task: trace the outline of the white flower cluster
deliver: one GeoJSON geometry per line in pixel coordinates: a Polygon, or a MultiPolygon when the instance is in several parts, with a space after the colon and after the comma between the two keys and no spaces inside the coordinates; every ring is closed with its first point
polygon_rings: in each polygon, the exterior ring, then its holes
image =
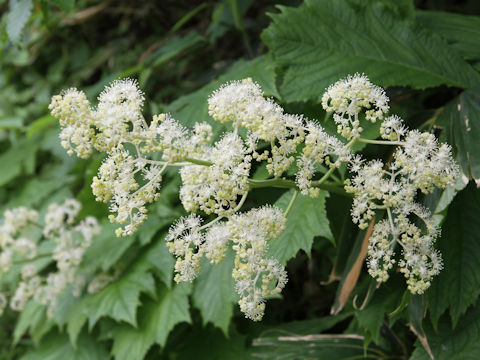
{"type": "MultiPolygon", "coordinates": [[[[253,161],[264,162],[272,178],[265,181],[280,187],[296,187],[303,195],[318,196],[321,185],[337,186],[326,182],[342,164],[348,163],[354,178],[345,180],[345,189],[354,195],[351,215],[354,222],[364,229],[378,209],[386,209],[389,218],[376,224],[370,242],[368,263],[370,275],[384,282],[395,262],[395,246],[400,243],[403,258],[398,263],[412,292],[421,293],[429,286],[431,278],[441,270],[441,257],[432,247],[439,231],[431,227],[430,215],[414,202],[417,191],[430,192],[436,187],[444,187],[453,183],[458,172],[448,145],[439,145],[432,134],[409,131],[398,116],[387,116],[389,100],[383,89],[370,83],[366,76],[356,74],[331,85],[323,96],[322,105],[327,112],[332,112],[340,136],[329,134],[316,122],[307,120],[301,115],[286,114],[282,108],[271,99],[265,98],[260,86],[249,78],[224,84],[208,98],[209,113],[215,121],[233,123],[233,131],[224,134],[212,145],[212,127],[206,123],[196,123],[193,129],[185,128],[167,114],[155,115],[148,124],[141,114],[144,98],[135,81],[127,79],[115,81],[100,94],[98,107],[93,109],[82,92],[71,89],[53,98],[50,107],[52,114],[60,119],[62,145],[70,152],[87,158],[94,148],[108,154],[93,181],[92,188],[97,200],[110,203],[110,221],[126,225],[116,231],[118,236],[131,235],[147,217],[147,205],[158,198],[163,173],[168,166],[180,167],[181,185],[180,196],[184,209],[191,214],[180,219],[170,230],[166,240],[170,250],[176,256],[175,281],[191,281],[197,276],[204,256],[216,265],[223,260],[230,245],[236,253],[234,276],[241,297],[240,307],[249,319],[258,320],[263,316],[266,298],[279,293],[287,280],[285,270],[275,259],[266,259],[268,241],[278,236],[285,228],[285,217],[279,210],[268,206],[237,215],[250,191],[258,181],[249,178],[253,161]],[[360,141],[398,146],[390,163],[385,165],[381,160],[367,161],[352,152],[353,144],[360,141]],[[361,139],[361,121],[373,122],[381,120],[379,136],[384,140],[361,139]],[[199,211],[218,216],[215,220],[203,225],[199,211]],[[418,226],[410,219],[415,216],[423,220],[424,227],[418,226]],[[287,178],[296,164],[295,182],[287,178]],[[242,137],[241,126],[247,130],[246,137],[242,137]]],[[[93,290],[112,279],[107,273],[90,283],[93,290]]]]}
{"type": "Polygon", "coordinates": [[[274,259],[267,259],[266,254],[268,246],[268,241],[279,236],[285,228],[286,220],[282,212],[278,208],[267,206],[253,209],[246,213],[233,215],[226,221],[218,223],[219,218],[208,224],[201,226],[201,218],[193,214],[180,219],[176,224],[171,227],[166,239],[170,251],[176,256],[177,260],[175,267],[176,274],[175,281],[192,281],[198,274],[201,268],[201,260],[204,255],[213,264],[219,264],[225,257],[230,242],[234,243],[232,247],[236,253],[235,264],[232,275],[236,282],[236,288],[241,298],[239,302],[241,311],[245,313],[246,317],[256,321],[260,320],[263,316],[265,307],[265,299],[280,293],[287,281],[287,275],[284,267],[274,259]]]}
{"type": "MultiPolygon", "coordinates": [[[[7,210],[4,214],[4,223],[0,226],[1,272],[8,272],[14,265],[21,266],[21,278],[9,302],[12,309],[16,311],[21,311],[29,299],[33,298],[38,302],[48,307],[48,312],[50,316],[55,308],[58,295],[64,292],[67,286],[71,285],[73,294],[79,296],[86,282],[86,275],[79,272],[78,268],[85,252],[92,242],[92,237],[99,233],[101,229],[96,219],[90,216],[78,223],[77,216],[81,206],[76,200],[70,199],[61,205],[51,203],[45,215],[43,224],[38,223],[39,215],[36,211],[22,207],[11,210],[7,210]],[[43,241],[52,240],[56,243],[51,253],[40,253],[37,249],[41,243],[43,235],[43,241]],[[40,274],[48,262],[48,258],[55,263],[56,271],[50,272],[44,276],[40,274]],[[47,262],[38,267],[40,263],[34,261],[38,258],[46,258],[47,262]]],[[[5,294],[0,294],[0,315],[8,302],[5,294]]]]}
{"type": "MultiPolygon", "coordinates": [[[[395,262],[394,248],[398,243],[402,248],[403,259],[398,263],[400,270],[406,277],[409,290],[413,293],[422,293],[430,286],[431,280],[442,268],[441,255],[432,248],[439,231],[431,226],[431,214],[414,201],[417,192],[430,193],[435,187],[444,188],[448,185],[454,185],[459,170],[451,155],[451,147],[446,144],[439,145],[434,135],[413,130],[409,131],[399,116],[393,115],[384,119],[380,127],[380,135],[389,144],[398,146],[390,163],[385,165],[380,159],[367,162],[358,155],[352,156],[349,161],[353,178],[345,180],[345,190],[353,194],[352,219],[362,229],[366,228],[378,209],[387,209],[388,220],[382,220],[375,225],[370,241],[367,262],[370,274],[380,282],[388,280],[388,270],[392,269],[395,262]],[[408,217],[421,218],[426,228],[417,227],[408,217]]],[[[323,98],[323,106],[328,111],[334,111],[334,118],[338,125],[339,133],[348,138],[358,138],[362,130],[359,119],[361,110],[367,108],[365,118],[372,121],[383,119],[388,107],[388,99],[383,90],[371,84],[365,76],[356,75],[340,81],[329,87],[323,98]]]]}
{"type": "Polygon", "coordinates": [[[389,100],[383,89],[372,84],[365,75],[356,74],[338,81],[329,87],[322,97],[322,105],[325,110],[329,112],[334,112],[333,118],[337,126],[337,132],[347,139],[355,138],[359,136],[363,129],[360,125],[360,121],[359,114],[362,109],[366,109],[365,114],[365,118],[373,123],[378,119],[382,120],[385,114],[389,109],[388,102],[389,100]]]}

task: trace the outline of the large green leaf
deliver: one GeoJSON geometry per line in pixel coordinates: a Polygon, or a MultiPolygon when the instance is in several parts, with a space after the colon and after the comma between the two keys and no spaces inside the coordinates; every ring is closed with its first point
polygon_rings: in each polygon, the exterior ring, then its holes
{"type": "Polygon", "coordinates": [[[53,320],[47,317],[45,307],[32,300],[30,300],[20,314],[13,335],[15,345],[28,330],[35,342],[38,343],[43,336],[52,328],[54,324],[53,320]]]}
{"type": "Polygon", "coordinates": [[[480,193],[472,181],[465,189],[456,196],[449,209],[442,231],[442,235],[438,242],[439,249],[444,259],[444,268],[434,281],[429,292],[430,312],[434,325],[448,307],[454,327],[458,322],[459,318],[464,314],[468,307],[476,302],[480,294],[480,249],[479,235],[480,231],[480,223],[479,219],[480,209],[480,193]]]}
{"type": "MultiPolygon", "coordinates": [[[[399,278],[395,278],[384,284],[371,295],[371,299],[366,307],[355,311],[355,316],[360,327],[364,329],[367,344],[373,339],[378,345],[380,338],[380,329],[384,323],[385,319],[387,313],[391,313],[402,299],[402,295],[405,290],[405,286],[399,285],[399,278]]],[[[370,297],[370,294],[365,295],[370,297]]]]}
{"type": "Polygon", "coordinates": [[[419,24],[428,29],[437,33],[447,40],[450,46],[453,48],[466,59],[480,59],[480,16],[470,16],[452,13],[436,11],[419,11],[416,12],[416,19],[419,24]]]}
{"type": "Polygon", "coordinates": [[[33,4],[32,0],[10,0],[10,10],[7,17],[7,24],[6,28],[9,38],[12,42],[17,43],[20,39],[21,34],[24,27],[32,12],[33,4]]]}
{"type": "Polygon", "coordinates": [[[104,271],[108,270],[122,255],[130,245],[134,242],[135,237],[131,236],[119,238],[115,234],[115,229],[118,228],[118,224],[113,224],[106,220],[102,220],[101,225],[102,230],[99,235],[95,237],[93,243],[87,250],[82,261],[81,268],[84,270],[88,270],[93,271],[99,268],[104,271]]]}
{"type": "Polygon", "coordinates": [[[123,325],[113,330],[114,344],[112,349],[112,353],[116,360],[139,360],[143,359],[146,353],[151,346],[156,343],[163,347],[165,344],[169,333],[179,322],[191,322],[189,310],[188,296],[190,292],[191,288],[188,284],[181,284],[171,289],[165,288],[161,289],[157,300],[148,300],[140,311],[138,328],[134,328],[128,325],[123,325]]]}
{"type": "Polygon", "coordinates": [[[99,318],[105,316],[112,318],[118,321],[124,321],[134,326],[137,326],[136,312],[140,302],[139,297],[141,292],[147,292],[154,296],[155,288],[155,283],[152,274],[148,271],[148,267],[143,260],[138,262],[133,267],[129,268],[121,278],[111,283],[99,292],[88,299],[88,305],[86,309],[86,314],[88,314],[90,328],[92,328],[99,318]]]}
{"type": "Polygon", "coordinates": [[[67,336],[56,332],[51,332],[48,337],[44,339],[38,348],[30,350],[21,360],[103,360],[108,359],[108,354],[102,344],[94,340],[90,335],[83,334],[79,337],[78,346],[77,348],[73,348],[67,336]]]}
{"type": "Polygon", "coordinates": [[[217,265],[213,265],[206,261],[202,265],[202,269],[195,283],[193,294],[193,301],[196,307],[200,310],[204,324],[210,322],[221,329],[227,337],[228,335],[228,329],[233,312],[233,305],[237,298],[234,282],[232,277],[233,261],[233,254],[230,252],[226,259],[221,263],[217,265]]]}
{"type": "Polygon", "coordinates": [[[480,179],[480,143],[478,140],[480,137],[480,87],[467,90],[463,92],[455,99],[446,105],[445,109],[439,117],[437,123],[441,127],[443,127],[442,138],[446,139],[452,146],[463,173],[470,178],[480,179]]]}
{"type": "MultiPolygon", "coordinates": [[[[276,239],[272,240],[269,244],[269,255],[284,264],[290,259],[296,255],[298,251],[302,249],[308,254],[310,253],[314,238],[317,236],[322,236],[334,243],[333,235],[330,230],[328,219],[326,215],[325,204],[325,200],[328,195],[327,191],[320,191],[319,198],[311,198],[307,196],[299,195],[289,213],[285,231],[276,239]]],[[[274,205],[282,209],[286,209],[295,190],[290,190],[283,194],[274,205]]]]}
{"type": "MultiPolygon", "coordinates": [[[[429,344],[435,360],[478,360],[480,352],[480,307],[478,303],[477,306],[466,313],[461,319],[456,327],[452,329],[450,322],[447,317],[442,317],[436,332],[432,327],[425,326],[425,330],[429,344]]],[[[429,356],[423,347],[417,342],[416,348],[412,355],[411,360],[430,360],[429,356]]]]}
{"type": "Polygon", "coordinates": [[[480,75],[438,36],[414,24],[412,19],[402,19],[397,17],[391,9],[377,2],[359,2],[355,5],[345,0],[307,0],[298,8],[279,7],[282,13],[271,15],[273,22],[263,33],[263,39],[272,51],[276,60],[285,70],[280,92],[287,101],[319,100],[326,87],[344,76],[358,72],[366,74],[375,83],[385,87],[396,85],[405,86],[421,89],[445,84],[446,85],[467,88],[479,83],[480,75]]]}

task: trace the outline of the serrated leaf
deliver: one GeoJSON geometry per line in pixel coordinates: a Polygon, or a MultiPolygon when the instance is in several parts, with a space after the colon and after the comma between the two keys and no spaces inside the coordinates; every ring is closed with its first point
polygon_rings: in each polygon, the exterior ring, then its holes
{"type": "Polygon", "coordinates": [[[2,170],[0,173],[0,186],[8,183],[19,175],[24,171],[30,174],[33,170],[32,167],[34,167],[36,153],[38,146],[34,141],[21,141],[0,155],[0,167],[2,170]]]}
{"type": "Polygon", "coordinates": [[[33,4],[32,0],[10,0],[9,4],[10,6],[10,10],[7,16],[7,22],[6,26],[7,32],[9,38],[14,44],[19,42],[22,31],[26,24],[31,14],[33,8],[33,4]]]}
{"type": "Polygon", "coordinates": [[[102,344],[96,341],[90,335],[82,334],[79,338],[79,345],[76,349],[72,347],[67,336],[52,331],[42,342],[36,349],[32,349],[25,355],[20,360],[103,360],[108,359],[108,354],[102,344]]]}
{"type": "Polygon", "coordinates": [[[423,320],[425,316],[426,303],[426,299],[424,295],[415,295],[410,297],[408,306],[408,310],[409,326],[411,331],[416,335],[418,340],[422,345],[425,352],[429,355],[432,360],[434,359],[427,336],[423,328],[423,320]]]}
{"type": "MultiPolygon", "coordinates": [[[[286,229],[277,239],[272,240],[269,244],[268,254],[283,264],[296,255],[298,251],[302,249],[309,255],[315,236],[322,236],[334,243],[333,235],[330,230],[328,219],[326,215],[325,204],[325,200],[328,195],[326,191],[321,190],[319,196],[313,199],[307,196],[299,195],[290,211],[288,215],[286,229]]],[[[280,197],[274,205],[285,211],[293,195],[294,190],[289,190],[280,197]]]]}
{"type": "MultiPolygon", "coordinates": [[[[394,279],[390,279],[386,284],[383,284],[381,288],[375,291],[367,306],[363,309],[359,309],[355,311],[355,316],[360,327],[364,329],[366,337],[373,340],[376,344],[380,344],[380,330],[385,320],[386,315],[395,309],[405,290],[404,286],[398,284],[398,281],[394,281],[394,279]]],[[[399,280],[396,277],[395,280],[399,280]]]]}
{"type": "Polygon", "coordinates": [[[137,329],[127,325],[123,325],[113,331],[114,342],[112,352],[116,360],[139,360],[143,359],[149,348],[156,343],[163,347],[165,344],[169,333],[179,322],[191,322],[189,310],[188,296],[192,288],[187,284],[176,285],[173,289],[164,288],[159,291],[158,300],[149,299],[141,309],[139,315],[139,324],[137,329]]]}
{"type": "Polygon", "coordinates": [[[441,136],[452,146],[457,160],[461,167],[463,173],[470,178],[480,179],[480,143],[478,140],[480,137],[480,87],[467,90],[463,92],[456,98],[445,106],[444,110],[439,117],[437,121],[438,126],[443,128],[441,136]]]}
{"type": "Polygon", "coordinates": [[[148,270],[143,259],[137,263],[133,267],[128,269],[122,277],[108,285],[98,293],[92,296],[88,300],[88,306],[86,310],[89,320],[89,327],[92,328],[99,318],[105,316],[109,317],[118,321],[124,321],[134,326],[137,325],[136,313],[140,302],[139,297],[141,292],[146,292],[151,294],[155,294],[155,283],[152,275],[148,270]]]}
{"type": "Polygon", "coordinates": [[[428,294],[430,304],[429,308],[432,321],[435,325],[441,316],[448,307],[454,327],[458,322],[459,318],[464,314],[468,307],[475,303],[480,294],[480,249],[479,235],[480,231],[480,223],[478,215],[480,214],[480,192],[472,181],[467,187],[456,196],[449,209],[442,231],[441,237],[438,241],[438,247],[444,259],[444,268],[433,282],[428,294]]]}
{"type": "Polygon", "coordinates": [[[104,219],[100,224],[102,229],[101,233],[95,237],[91,245],[86,251],[81,265],[81,269],[86,271],[88,270],[93,271],[100,267],[104,271],[108,270],[122,255],[130,246],[134,241],[136,237],[132,236],[118,238],[115,234],[115,229],[118,228],[118,224],[113,224],[104,219]]]}
{"type": "Polygon", "coordinates": [[[460,55],[466,59],[480,59],[480,16],[471,16],[449,12],[433,11],[424,11],[418,10],[416,13],[416,21],[422,26],[437,33],[445,39],[446,39],[450,46],[457,51],[460,55]]]}
{"type": "Polygon", "coordinates": [[[152,269],[155,273],[165,285],[170,289],[171,285],[175,260],[173,256],[169,251],[164,239],[165,235],[164,233],[159,235],[155,240],[156,242],[154,246],[149,249],[145,256],[146,260],[151,264],[152,269]]]}
{"type": "Polygon", "coordinates": [[[29,330],[30,334],[36,334],[36,338],[39,340],[41,337],[48,329],[45,330],[43,326],[41,326],[48,322],[50,329],[53,324],[51,320],[47,319],[45,306],[43,306],[36,302],[31,299],[26,305],[24,309],[21,313],[16,324],[13,336],[15,345],[25,333],[29,330]]]}
{"type": "MultiPolygon", "coordinates": [[[[453,330],[447,317],[443,317],[439,324],[437,332],[430,326],[425,327],[426,334],[429,340],[429,344],[435,360],[475,360],[479,358],[480,350],[480,305],[477,303],[476,307],[468,311],[460,320],[457,326],[453,330]]],[[[412,355],[411,360],[430,360],[430,357],[420,344],[416,343],[416,348],[412,355]]]]}
{"type": "Polygon", "coordinates": [[[228,336],[228,329],[233,312],[233,305],[236,301],[237,297],[234,281],[232,277],[233,263],[234,256],[230,251],[227,257],[222,263],[217,265],[211,264],[207,261],[203,262],[201,271],[195,282],[193,293],[193,301],[195,306],[201,311],[204,326],[209,322],[221,329],[226,336],[228,336]]]}
{"type": "Polygon", "coordinates": [[[444,85],[466,88],[474,86],[480,82],[480,75],[438,36],[416,25],[412,19],[400,19],[391,10],[377,2],[360,2],[355,5],[345,0],[307,0],[298,8],[279,7],[282,13],[271,15],[273,22],[263,33],[263,39],[271,50],[277,63],[286,70],[280,88],[281,95],[288,101],[320,100],[325,88],[346,75],[358,72],[367,74],[374,83],[385,87],[392,86],[408,86],[418,89],[444,85]]]}

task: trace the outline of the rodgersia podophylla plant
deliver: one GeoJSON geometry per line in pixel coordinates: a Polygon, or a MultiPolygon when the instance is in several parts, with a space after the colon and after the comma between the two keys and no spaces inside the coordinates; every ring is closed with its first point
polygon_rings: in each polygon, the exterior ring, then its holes
{"type": "Polygon", "coordinates": [[[94,149],[108,154],[91,185],[97,200],[110,203],[110,220],[123,225],[117,231],[118,236],[131,235],[147,217],[147,205],[158,198],[163,173],[167,167],[178,167],[182,181],[180,196],[183,206],[190,215],[181,218],[171,227],[166,239],[169,249],[177,258],[175,269],[177,282],[194,280],[200,270],[202,256],[216,265],[223,260],[230,246],[236,253],[233,275],[240,298],[240,308],[249,319],[260,320],[264,313],[266,298],[279,293],[287,281],[286,271],[278,261],[267,257],[268,242],[281,234],[286,225],[286,218],[298,194],[316,197],[323,186],[338,186],[338,175],[343,179],[342,164],[347,164],[352,177],[341,184],[354,198],[351,213],[353,221],[365,229],[377,210],[384,210],[386,217],[375,225],[370,241],[367,262],[370,274],[380,282],[386,281],[395,264],[405,276],[411,293],[423,293],[442,266],[441,256],[433,247],[439,232],[428,211],[414,200],[418,191],[429,193],[435,188],[454,184],[457,170],[448,145],[438,143],[432,134],[407,129],[400,118],[394,115],[387,116],[389,99],[382,88],[372,85],[364,75],[355,75],[339,81],[328,88],[322,99],[324,109],[333,115],[333,120],[337,125],[338,135],[330,134],[318,123],[297,115],[288,114],[271,99],[265,98],[259,85],[248,79],[227,83],[211,94],[208,100],[209,113],[214,120],[232,124],[232,131],[224,133],[218,140],[212,139],[211,125],[199,122],[191,129],[185,128],[168,114],[155,115],[151,121],[146,121],[141,114],[144,96],[133,80],[116,80],[99,95],[97,108],[92,108],[84,93],[72,88],[52,98],[51,113],[60,120],[62,145],[70,153],[86,159],[94,149]],[[251,189],[262,187],[293,188],[297,190],[285,212],[268,205],[241,213],[241,209],[251,189]],[[352,152],[353,145],[359,142],[390,146],[394,149],[392,161],[368,160],[352,152]],[[380,122],[380,141],[362,138],[362,124],[380,122]],[[253,163],[265,163],[271,178],[266,180],[250,179],[253,163]],[[214,220],[204,223],[202,215],[214,215],[214,220]],[[246,128],[246,136],[240,136],[239,128],[246,128]],[[290,169],[296,169],[295,175],[286,175],[290,169]]]}
{"type": "Polygon", "coordinates": [[[96,219],[90,216],[78,222],[77,216],[81,206],[79,202],[71,198],[60,205],[54,203],[49,205],[48,210],[41,222],[38,211],[22,207],[5,211],[3,222],[0,226],[0,278],[11,271],[19,276],[16,288],[8,294],[3,287],[7,284],[1,284],[0,295],[0,316],[8,304],[15,311],[22,311],[28,300],[32,298],[39,303],[47,307],[47,313],[51,316],[56,306],[58,296],[68,290],[75,296],[79,296],[88,283],[88,292],[98,292],[107,282],[99,282],[98,278],[103,276],[83,272],[79,268],[85,252],[91,244],[94,237],[101,229],[96,219]],[[51,272],[51,263],[55,265],[51,272]],[[54,249],[50,251],[44,249],[54,249]]]}

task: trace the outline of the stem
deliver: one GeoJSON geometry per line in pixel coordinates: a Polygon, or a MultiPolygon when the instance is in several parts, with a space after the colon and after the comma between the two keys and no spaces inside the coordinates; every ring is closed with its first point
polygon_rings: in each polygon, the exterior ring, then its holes
{"type": "MultiPolygon", "coordinates": [[[[273,179],[263,180],[249,179],[249,185],[250,189],[270,187],[277,188],[299,189],[294,181],[285,179],[273,179]]],[[[326,183],[320,184],[316,184],[316,182],[313,182],[313,185],[329,192],[348,197],[353,197],[353,195],[345,192],[343,188],[331,183],[325,184],[326,183]]]]}
{"type": "Polygon", "coordinates": [[[45,253],[41,254],[38,254],[34,257],[30,259],[25,259],[12,262],[12,265],[18,265],[34,261],[41,258],[52,256],[53,253],[45,253]]]}
{"type": "Polygon", "coordinates": [[[322,178],[317,181],[313,181],[312,184],[312,185],[317,186],[321,185],[324,181],[325,182],[336,169],[336,167],[333,167],[322,176],[322,178]]]}
{"type": "Polygon", "coordinates": [[[188,157],[184,159],[191,163],[198,165],[209,166],[211,166],[215,163],[211,163],[213,162],[197,159],[188,157]]]}
{"type": "Polygon", "coordinates": [[[249,179],[249,186],[251,189],[258,188],[272,187],[277,188],[297,188],[296,184],[294,181],[285,179],[275,178],[273,179],[263,180],[249,179]]]}
{"type": "Polygon", "coordinates": [[[237,212],[243,205],[247,197],[248,193],[248,190],[242,197],[239,203],[235,209],[233,209],[233,213],[232,214],[237,212]]]}
{"type": "Polygon", "coordinates": [[[361,138],[356,139],[360,142],[366,143],[368,144],[387,145],[401,146],[405,145],[405,142],[399,141],[380,140],[373,140],[361,138]]]}
{"type": "Polygon", "coordinates": [[[289,204],[288,204],[287,208],[284,213],[285,218],[287,217],[292,207],[298,196],[299,192],[300,191],[296,190],[295,191],[291,199],[289,204]]]}

